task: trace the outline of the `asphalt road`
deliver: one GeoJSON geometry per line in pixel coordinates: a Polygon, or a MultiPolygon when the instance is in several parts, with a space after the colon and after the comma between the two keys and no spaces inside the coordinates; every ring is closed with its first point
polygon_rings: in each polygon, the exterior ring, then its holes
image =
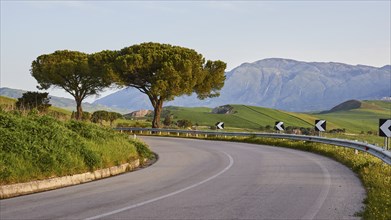
{"type": "Polygon", "coordinates": [[[106,179],[67,188],[29,195],[0,201],[0,220],[10,219],[359,219],[353,215],[361,209],[365,192],[358,178],[346,167],[330,159],[310,153],[281,148],[238,143],[152,137],[142,137],[160,157],[156,163],[148,168],[106,179]]]}

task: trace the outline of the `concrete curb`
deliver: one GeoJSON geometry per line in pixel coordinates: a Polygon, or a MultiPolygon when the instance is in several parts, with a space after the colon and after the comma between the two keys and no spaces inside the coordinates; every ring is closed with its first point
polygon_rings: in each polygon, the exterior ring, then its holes
{"type": "Polygon", "coordinates": [[[0,199],[10,198],[13,197],[23,195],[55,189],[68,186],[75,185],[92,181],[120,174],[125,172],[134,170],[140,166],[140,160],[138,159],[130,163],[126,163],[121,165],[103,169],[85,173],[53,178],[44,180],[33,181],[24,183],[20,183],[0,186],[0,199]]]}

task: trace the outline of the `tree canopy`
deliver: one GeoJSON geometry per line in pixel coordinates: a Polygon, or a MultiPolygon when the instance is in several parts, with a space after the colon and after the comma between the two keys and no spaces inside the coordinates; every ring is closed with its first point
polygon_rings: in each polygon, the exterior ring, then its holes
{"type": "Polygon", "coordinates": [[[16,102],[16,106],[18,109],[25,110],[30,110],[35,108],[40,111],[43,112],[47,111],[47,109],[52,105],[48,103],[50,102],[50,97],[48,97],[48,93],[30,92],[25,92],[27,93],[23,93],[21,98],[18,98],[18,101],[16,102]]]}
{"type": "Polygon", "coordinates": [[[185,95],[190,95],[195,92],[200,99],[219,96],[219,90],[223,87],[225,78],[224,73],[226,65],[223,61],[205,61],[202,55],[191,49],[167,44],[153,43],[144,43],[124,48],[118,52],[113,68],[118,75],[118,82],[123,85],[133,87],[146,94],[149,98],[154,109],[154,118],[152,124],[154,128],[160,127],[160,115],[162,110],[163,102],[171,100],[178,96],[185,95]]]}
{"type": "Polygon", "coordinates": [[[91,121],[94,123],[100,123],[102,126],[102,122],[105,120],[106,122],[108,119],[108,114],[109,114],[108,112],[103,110],[98,110],[100,111],[96,111],[92,113],[91,117],[91,121]]]}
{"type": "Polygon", "coordinates": [[[114,57],[115,53],[111,51],[104,51],[94,54],[88,54],[76,51],[63,50],[53,52],[55,53],[42,55],[32,62],[31,75],[37,80],[39,89],[47,89],[51,87],[58,87],[63,89],[74,97],[77,106],[76,119],[80,120],[82,117],[82,102],[87,96],[96,95],[105,88],[110,86],[112,83],[110,64],[114,57]]]}
{"type": "Polygon", "coordinates": [[[102,110],[98,110],[100,111],[95,111],[91,116],[91,121],[94,123],[100,123],[102,126],[102,122],[105,121],[109,121],[110,123],[110,125],[111,127],[114,121],[123,117],[122,114],[115,112],[110,112],[102,110]]]}

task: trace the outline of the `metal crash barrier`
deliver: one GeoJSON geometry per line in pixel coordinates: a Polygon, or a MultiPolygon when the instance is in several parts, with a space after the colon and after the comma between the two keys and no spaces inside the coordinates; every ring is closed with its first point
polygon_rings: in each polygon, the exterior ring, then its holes
{"type": "Polygon", "coordinates": [[[293,140],[306,141],[327,144],[339,146],[346,147],[366,152],[380,159],[391,166],[391,152],[380,147],[371,144],[355,141],[340,139],[329,138],[313,136],[296,135],[288,134],[266,133],[239,132],[233,132],[211,131],[189,130],[164,129],[148,128],[118,127],[120,128],[113,128],[118,131],[123,131],[136,132],[148,134],[152,134],[152,133],[161,135],[163,133],[171,134],[175,134],[179,136],[179,134],[183,134],[187,136],[191,135],[194,136],[200,136],[204,135],[204,137],[211,136],[250,136],[268,138],[288,139],[293,140]]]}

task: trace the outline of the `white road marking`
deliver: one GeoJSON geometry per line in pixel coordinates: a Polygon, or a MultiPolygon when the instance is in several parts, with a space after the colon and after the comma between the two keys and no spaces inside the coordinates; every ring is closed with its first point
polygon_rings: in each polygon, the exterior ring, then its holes
{"type": "Polygon", "coordinates": [[[328,195],[330,189],[331,183],[331,179],[330,174],[327,168],[321,163],[316,159],[306,156],[309,159],[315,162],[321,169],[324,177],[323,182],[325,187],[323,187],[318,197],[314,203],[309,209],[306,214],[301,218],[303,219],[314,219],[317,214],[320,210],[324,203],[328,195]]]}
{"type": "Polygon", "coordinates": [[[173,192],[156,198],[152,199],[139,203],[119,209],[109,212],[105,213],[95,216],[84,219],[86,220],[90,220],[102,218],[128,210],[145,205],[151,203],[170,197],[199,186],[205,183],[214,179],[224,173],[232,167],[234,163],[232,156],[224,152],[223,153],[228,157],[229,161],[229,165],[223,169],[223,170],[216,174],[202,181],[182,189],[173,192]]]}

